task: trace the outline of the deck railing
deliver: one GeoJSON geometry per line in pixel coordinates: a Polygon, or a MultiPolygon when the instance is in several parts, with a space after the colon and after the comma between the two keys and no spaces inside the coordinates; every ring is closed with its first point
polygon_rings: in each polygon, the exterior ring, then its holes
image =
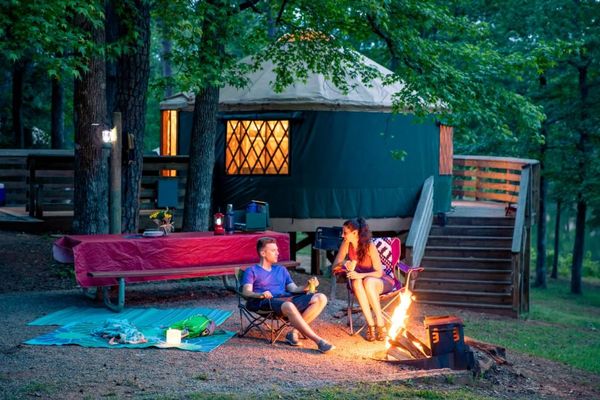
{"type": "MultiPolygon", "coordinates": [[[[0,182],[5,183],[7,198],[7,205],[16,206],[25,206],[32,216],[36,215],[41,216],[44,211],[63,211],[72,210],[73,206],[74,167],[74,156],[72,150],[0,150],[0,182]]],[[[188,156],[170,156],[144,155],[140,196],[140,209],[155,209],[158,196],[158,181],[162,179],[175,179],[172,177],[161,177],[161,171],[176,171],[178,209],[182,209],[185,191],[188,156]]]]}
{"type": "MultiPolygon", "coordinates": [[[[453,182],[452,193],[454,198],[458,199],[491,201],[505,203],[509,205],[517,205],[520,189],[521,173],[524,167],[530,166],[532,173],[532,205],[537,205],[539,198],[538,189],[539,169],[539,162],[535,160],[503,157],[454,155],[453,168],[453,182]]],[[[537,209],[531,209],[535,215],[537,209]]]]}
{"type": "Polygon", "coordinates": [[[434,179],[431,175],[424,183],[410,228],[408,237],[406,243],[406,262],[412,266],[419,266],[423,257],[433,218],[433,183],[434,179]]]}

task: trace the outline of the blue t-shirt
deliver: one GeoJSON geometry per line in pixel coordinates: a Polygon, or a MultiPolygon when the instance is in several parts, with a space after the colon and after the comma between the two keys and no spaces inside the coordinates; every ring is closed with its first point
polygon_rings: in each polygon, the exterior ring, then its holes
{"type": "Polygon", "coordinates": [[[288,271],[285,267],[277,265],[273,265],[271,271],[267,271],[257,264],[245,270],[242,280],[242,286],[248,284],[252,284],[254,293],[262,293],[269,290],[274,297],[287,296],[292,295],[286,289],[287,285],[294,282],[293,281],[288,271]]]}

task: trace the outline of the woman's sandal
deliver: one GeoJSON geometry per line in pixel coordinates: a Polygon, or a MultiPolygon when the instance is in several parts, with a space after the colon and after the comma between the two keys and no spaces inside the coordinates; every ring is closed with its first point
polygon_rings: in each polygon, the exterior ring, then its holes
{"type": "Polygon", "coordinates": [[[370,342],[374,341],[375,339],[375,326],[368,326],[367,329],[365,336],[365,339],[370,342]]]}
{"type": "Polygon", "coordinates": [[[378,326],[375,328],[375,332],[376,340],[379,341],[384,341],[386,337],[386,335],[385,330],[383,326],[378,326]]]}

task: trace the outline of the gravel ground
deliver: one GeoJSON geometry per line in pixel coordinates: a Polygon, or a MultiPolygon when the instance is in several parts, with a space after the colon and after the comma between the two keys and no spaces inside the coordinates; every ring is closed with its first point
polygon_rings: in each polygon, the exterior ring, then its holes
{"type": "MultiPolygon", "coordinates": [[[[348,336],[344,318],[336,318],[345,304],[344,299],[329,303],[322,316],[312,325],[318,333],[338,347],[329,354],[319,354],[312,342],[306,340],[301,348],[291,347],[281,342],[271,346],[261,337],[233,338],[212,352],[204,353],[160,349],[98,349],[73,346],[30,346],[21,344],[26,340],[55,329],[49,326],[26,326],[30,321],[69,306],[100,306],[84,297],[64,271],[53,266],[47,256],[52,239],[27,235],[18,237],[18,242],[26,242],[27,254],[8,248],[15,235],[0,231],[0,273],[6,278],[0,281],[0,360],[0,398],[48,398],[53,399],[112,398],[189,398],[195,394],[239,394],[240,398],[267,393],[279,398],[291,398],[298,389],[306,389],[305,397],[318,397],[318,389],[332,385],[348,386],[360,382],[383,381],[406,384],[421,388],[453,390],[467,386],[477,393],[495,398],[600,398],[597,376],[568,368],[560,364],[520,354],[508,353],[511,365],[492,368],[485,376],[475,379],[466,371],[417,371],[395,364],[376,360],[384,351],[382,342],[367,343],[361,336],[348,336]],[[7,261],[7,254],[20,253],[18,260],[7,261]]],[[[236,296],[222,288],[221,280],[187,281],[133,285],[128,287],[127,307],[209,307],[230,310],[234,313],[221,327],[236,332],[239,327],[236,296]]],[[[424,315],[466,314],[465,310],[430,308],[414,305],[410,322],[411,332],[424,339],[422,320],[424,315]]],[[[294,272],[297,283],[304,283],[308,275],[294,272]]],[[[328,280],[322,279],[321,291],[329,293],[328,280]]],[[[343,289],[340,285],[337,297],[342,297],[343,289]]]]}

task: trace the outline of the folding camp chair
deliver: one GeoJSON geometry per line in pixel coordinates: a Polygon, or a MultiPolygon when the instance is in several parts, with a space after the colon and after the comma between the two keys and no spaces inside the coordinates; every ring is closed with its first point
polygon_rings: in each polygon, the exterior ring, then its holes
{"type": "Polygon", "coordinates": [[[248,332],[254,328],[260,331],[262,335],[268,338],[271,344],[275,343],[283,332],[290,324],[287,318],[274,312],[273,310],[265,310],[253,311],[247,308],[247,304],[248,298],[242,294],[241,280],[243,271],[237,267],[235,275],[236,284],[235,288],[238,298],[238,307],[240,315],[240,329],[238,333],[238,337],[244,337],[248,332]]]}
{"type": "MultiPolygon", "coordinates": [[[[407,287],[412,291],[414,283],[423,268],[419,267],[411,267],[400,262],[401,248],[401,243],[398,238],[384,237],[382,238],[375,238],[373,241],[379,253],[384,273],[390,276],[394,279],[395,283],[394,289],[389,292],[381,294],[379,297],[383,316],[387,324],[391,323],[391,314],[395,304],[400,300],[400,295],[407,287]],[[404,286],[400,278],[401,273],[406,274],[406,281],[404,286]]],[[[353,328],[353,316],[355,296],[350,281],[347,285],[348,295],[348,302],[347,315],[350,335],[354,335],[359,333],[367,326],[366,322],[355,332],[353,328]]]]}

